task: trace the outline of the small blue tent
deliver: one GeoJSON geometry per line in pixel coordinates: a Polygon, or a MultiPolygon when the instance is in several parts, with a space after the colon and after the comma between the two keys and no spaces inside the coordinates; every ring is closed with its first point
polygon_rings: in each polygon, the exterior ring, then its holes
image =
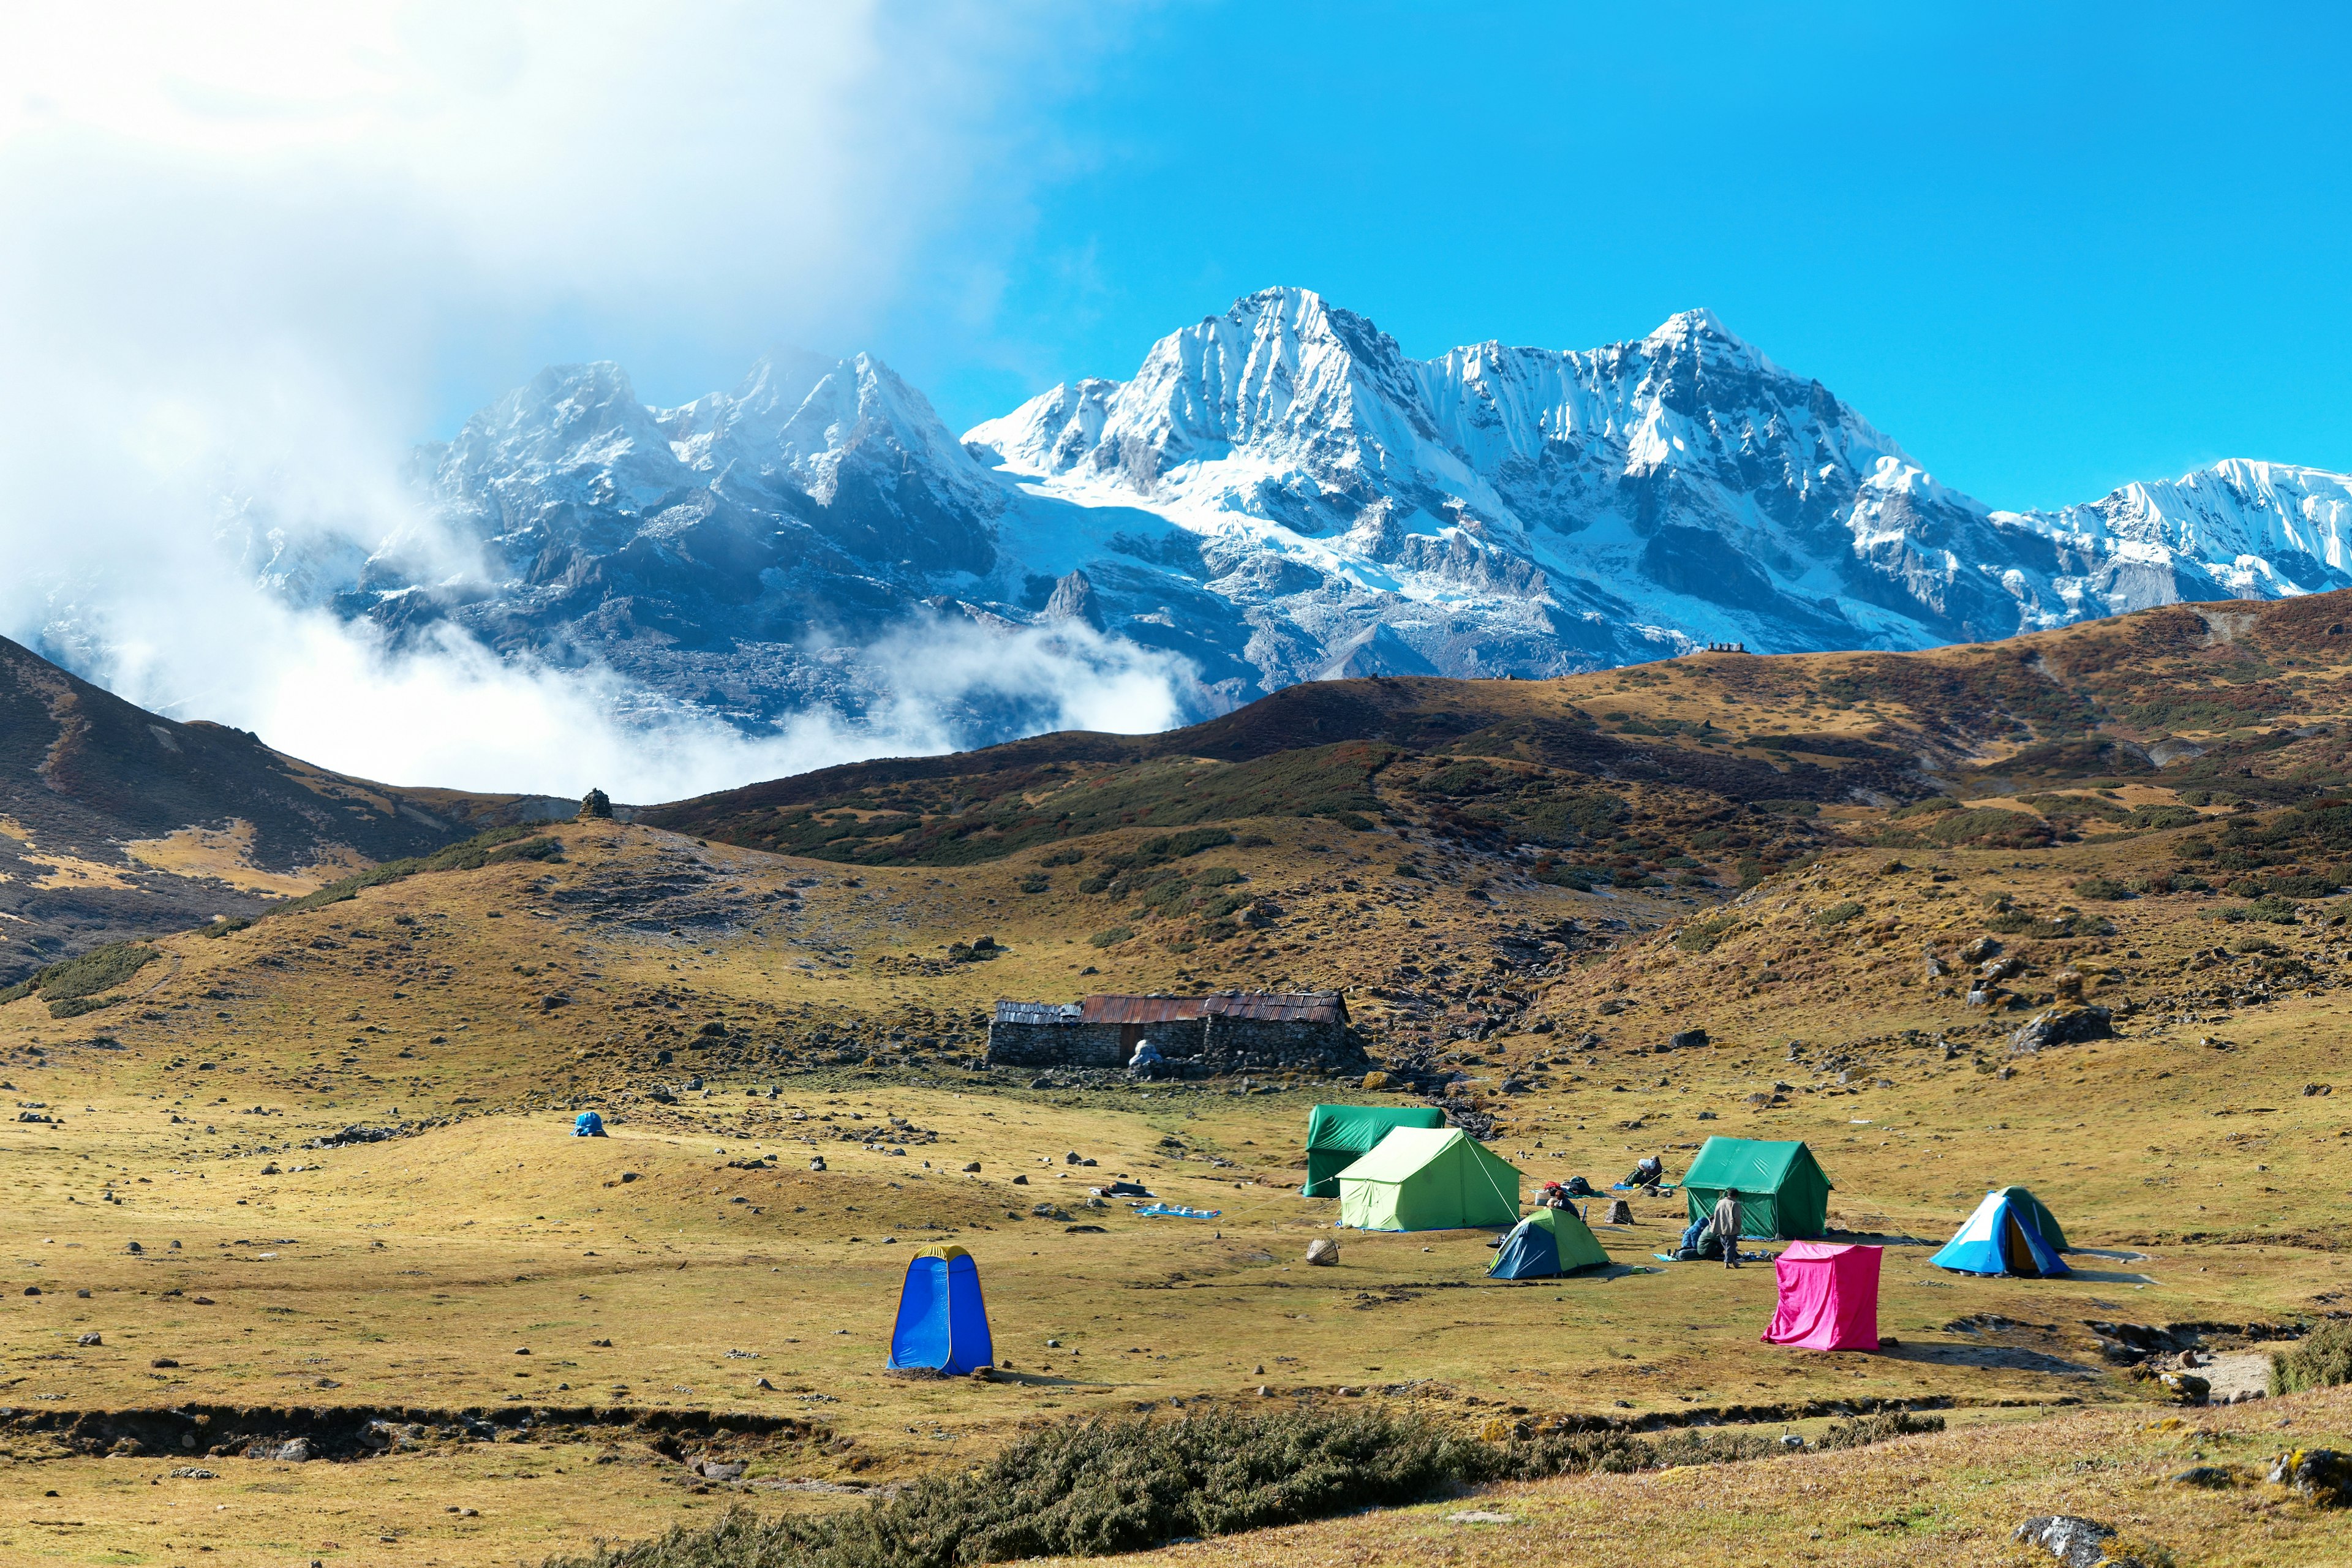
{"type": "Polygon", "coordinates": [[[590,1110],[580,1113],[575,1121],[572,1135],[576,1137],[607,1137],[600,1114],[590,1110]]]}
{"type": "Polygon", "coordinates": [[[992,1343],[974,1260],[963,1247],[950,1245],[925,1248],[910,1258],[891,1342],[890,1368],[935,1368],[952,1376],[968,1374],[980,1366],[993,1365],[992,1343]]]}
{"type": "Polygon", "coordinates": [[[1512,1228],[1498,1248],[1487,1276],[1506,1279],[1553,1277],[1609,1263],[1608,1256],[1580,1215],[1572,1209],[1540,1207],[1512,1228]]]}
{"type": "Polygon", "coordinates": [[[2009,1188],[1989,1194],[1947,1245],[1929,1260],[1936,1266],[1951,1270],[1986,1276],[2052,1277],[2072,1272],[2058,1254],[2065,1242],[2047,1211],[2023,1188],[2009,1188]]]}

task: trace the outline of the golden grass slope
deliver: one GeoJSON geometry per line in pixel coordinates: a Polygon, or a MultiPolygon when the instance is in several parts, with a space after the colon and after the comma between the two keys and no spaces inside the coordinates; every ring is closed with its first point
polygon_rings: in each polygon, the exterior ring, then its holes
{"type": "MultiPolygon", "coordinates": [[[[2185,1429],[2102,1356],[2092,1322],[2201,1324],[2224,1351],[2344,1309],[2352,1190],[2342,1131],[2346,940],[2325,892],[2285,898],[2289,924],[2230,920],[2231,879],[2324,878],[2326,854],[2206,876],[2210,888],[2093,900],[2084,884],[2171,881],[2187,842],[2283,820],[2264,801],[2322,796],[2338,763],[2325,630],[2263,609],[2183,611],[2153,654],[2122,628],[1933,656],[2028,717],[2033,691],[2091,692],[2142,751],[2160,744],[2132,659],[2159,660],[2202,707],[2164,720],[2204,756],[2105,775],[2032,773],[2042,732],[1918,742],[1961,796],[2045,825],[2032,848],[1866,845],[1916,820],[1865,793],[1822,805],[1809,825],[1786,869],[1735,894],[1730,845],[1687,883],[1580,893],[1480,826],[1481,795],[1419,789],[1463,761],[1622,798],[1618,843],[1709,831],[1691,784],[1568,774],[1507,726],[1381,775],[1374,826],[1266,815],[1182,866],[1228,866],[1276,912],[1215,941],[1201,919],[1078,889],[1082,874],[1165,830],[1141,824],[1084,836],[1076,868],[1043,843],[969,866],[840,865],[610,822],[562,825],[562,858],[417,877],[222,937],[173,936],[119,1006],[57,1020],[36,997],[0,1006],[0,1247],[2,1556],[231,1563],[498,1562],[710,1517],[722,1507],[822,1508],[991,1447],[1026,1426],[1098,1413],[1363,1399],[1408,1403],[1455,1422],[1819,1420],[1853,1400],[1934,1404],[1955,1430],[1854,1455],[1768,1461],[1733,1472],[1555,1482],[1482,1500],[1524,1524],[1455,1526],[1440,1508],[1174,1551],[1276,1561],[1412,1556],[2006,1562],[2009,1516],[2074,1506],[2144,1528],[2186,1561],[2305,1562],[2342,1552],[2336,1524],[2256,1488],[2198,1494],[2155,1484],[2201,1452],[2244,1459],[2277,1432],[2343,1441],[2339,1395],[2195,1414],[2185,1429]],[[1136,1088],[973,1070],[993,999],[1227,986],[1343,986],[1375,1049],[1453,1079],[1443,1099],[1531,1176],[1611,1180],[1654,1151],[1677,1170],[1712,1132],[1808,1140],[1834,1180],[1832,1224],[1886,1240],[1883,1354],[1809,1356],[1761,1346],[1771,1273],[1652,1263],[1682,1226],[1679,1200],[1634,1199],[1635,1224],[1598,1232],[1619,1266],[1600,1278],[1488,1283],[1484,1233],[1340,1237],[1339,1268],[1303,1266],[1336,1205],[1297,1197],[1307,1107],[1323,1098],[1397,1099],[1328,1080],[1136,1088]],[[397,1452],[308,1464],[106,1449],[125,1412],[181,1406],[265,1426],[273,1409],[415,1414],[421,1436],[397,1452]],[[910,1249],[942,1239],[979,1258],[1005,1379],[911,1383],[882,1373],[897,1282],[910,1249]],[[2071,1279],[2021,1282],[1943,1275],[1926,1261],[1988,1186],[2031,1184],[2085,1248],[2071,1279]],[[2111,1009],[2116,1037],[2012,1056],[2021,1024],[2073,999],[2111,1009]],[[1150,1220],[1086,1190],[1122,1175],[1216,1220],[1150,1220]],[[1971,1007],[1961,949],[1986,936],[2022,965],[1971,1007]],[[469,1441],[460,1413],[535,1408],[547,1419],[469,1441]],[[706,1482],[685,1463],[712,1454],[751,1465],[740,1482],[706,1482]],[[334,1149],[311,1144],[354,1123],[401,1135],[334,1149]],[[87,1413],[100,1452],[54,1430],[56,1412],[87,1413]],[[2171,828],[2117,822],[2146,805],[2195,814],[2171,828]],[[612,1121],[604,1141],[567,1135],[583,1107],[612,1121]]],[[[1765,734],[1928,735],[1936,704],[1910,688],[1842,685],[1866,659],[1700,660],[1496,694],[1494,702],[1573,703],[1643,743],[1788,760],[1765,734]],[[1664,729],[1705,695],[1716,738],[1664,729]]],[[[1628,874],[1694,871],[1622,848],[1628,874]]],[[[1894,765],[1811,751],[1824,771],[1894,765]]]]}
{"type": "MultiPolygon", "coordinates": [[[[1322,824],[1265,822],[1266,846],[1225,850],[1297,922],[1190,952],[1087,944],[1090,900],[1017,892],[1026,858],[984,868],[842,869],[604,823],[562,827],[566,859],[418,878],[219,939],[170,938],[180,968],[140,1003],[60,1023],[29,1001],[0,1009],[8,1100],[41,1121],[0,1125],[15,1202],[0,1223],[0,1354],[12,1409],[334,1404],[450,1412],[506,1403],[806,1416],[821,1436],[744,1447],[755,1506],[824,1504],[835,1488],[913,1474],[1032,1422],[1150,1404],[1367,1397],[1413,1401],[1465,1418],[1803,1410],[1857,1396],[1944,1403],[1958,1416],[2145,1402],[2100,1359],[2087,1321],[2276,1323],[2331,1310],[2343,1292],[2348,1185],[2330,1100],[2301,1090],[2340,1077],[2342,1007],[2329,982],[2277,991],[2220,1025],[2124,1025],[2125,1037],[2016,1060],[1958,1000],[1913,984],[1912,929],[1950,942],[1948,888],[2053,903],[2089,857],[2147,853],[2145,842],[2068,846],[2036,859],[1951,853],[1956,884],[1845,850],[1731,907],[1757,926],[1701,954],[1631,928],[1689,908],[1488,877],[1483,899],[1432,878],[1411,907],[1340,888],[1393,852],[1322,824]],[[1458,1043],[1461,1103],[1501,1118],[1496,1146],[1532,1175],[1608,1179],[1662,1145],[1673,1165],[1713,1131],[1809,1139],[1836,1180],[1835,1224],[1938,1244],[1989,1184],[2029,1182],[2095,1257],[2066,1281],[1978,1281],[1929,1269],[1925,1245],[1890,1250],[1882,1318],[1903,1345],[1881,1356],[1797,1356],[1759,1345],[1770,1273],[1649,1264],[1681,1226],[1677,1203],[1636,1200],[1637,1226],[1600,1231],[1622,1268],[1602,1279],[1488,1285],[1483,1234],[1345,1237],[1338,1269],[1300,1265],[1333,1205],[1296,1197],[1306,1106],[1345,1088],[1045,1090],[963,1069],[992,996],[1250,983],[1377,984],[1407,954],[1485,954],[1497,930],[1626,920],[1618,945],[1564,953],[1524,1016],[1556,1027],[1458,1043]],[[909,1384],[880,1373],[898,1274],[913,1246],[951,1238],[980,1257],[1009,1382],[909,1384]],[[1087,1186],[1123,1174],[1220,1219],[1160,1222],[1085,1205],[1087,1186]],[[1830,900],[1866,901],[1885,946],[1796,919],[1830,900]],[[349,1123],[411,1125],[411,1137],[326,1151],[304,1145],[349,1123]],[[1010,951],[993,963],[947,963],[944,948],[985,930],[1010,951]],[[609,1140],[568,1137],[575,1103],[614,1118],[609,1140]],[[1700,1020],[1717,1043],[1664,1055],[1644,1048],[1700,1020]],[[1767,958],[1805,978],[1736,984],[1767,958]],[[889,1068],[833,1060],[848,1037],[889,1068]]],[[[489,1448],[451,1440],[346,1466],[208,1460],[240,1502],[209,1525],[218,1561],[270,1561],[287,1546],[359,1562],[447,1561],[656,1531],[716,1501],[625,1421],[491,1465],[489,1448]]],[[[4,1479],[26,1521],[55,1489],[140,1552],[187,1535],[144,1482],[169,1458],[83,1459],[25,1431],[4,1479]]],[[[2116,906],[2116,994],[2144,985],[2162,960],[2238,934],[2199,919],[2217,900],[2169,896],[2116,906]]],[[[2325,973],[2333,927],[2274,929],[2325,973]]]]}

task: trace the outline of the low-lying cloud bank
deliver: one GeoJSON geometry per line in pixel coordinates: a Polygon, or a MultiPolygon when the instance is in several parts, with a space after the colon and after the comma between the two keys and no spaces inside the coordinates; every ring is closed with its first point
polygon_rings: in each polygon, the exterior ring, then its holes
{"type": "Polygon", "coordinates": [[[1034,732],[1068,728],[1140,733],[1180,722],[1194,690],[1190,666],[1171,656],[1102,637],[1082,625],[993,629],[960,619],[919,622],[844,654],[873,700],[856,715],[818,709],[758,731],[667,701],[602,666],[566,669],[507,658],[446,626],[395,651],[373,625],[288,605],[222,564],[198,591],[159,591],[149,581],[84,581],[81,603],[48,600],[52,619],[18,636],[127,699],[181,719],[207,718],[257,732],[272,747],[325,766],[392,784],[577,795],[593,784],[627,802],[658,803],[871,756],[935,753],[982,742],[1003,726],[1034,732]]]}
{"type": "Polygon", "coordinates": [[[398,473],[453,380],[495,393],[537,368],[520,345],[560,341],[577,357],[640,345],[832,342],[887,307],[976,193],[1013,212],[1034,167],[1038,91],[1103,40],[1082,12],[1056,5],[715,5],[685,14],[615,5],[256,4],[227,13],[138,2],[100,12],[20,7],[0,24],[0,630],[142,704],[251,729],[288,753],[387,782],[661,800],[868,755],[948,750],[979,739],[972,714],[1017,715],[1017,728],[1161,729],[1183,715],[1192,676],[1179,662],[1069,626],[992,632],[959,620],[916,624],[845,656],[872,700],[857,713],[814,712],[760,734],[664,701],[613,672],[516,663],[449,631],[400,649],[315,607],[317,584],[270,583],[271,560],[349,564],[416,521],[398,473]]]}

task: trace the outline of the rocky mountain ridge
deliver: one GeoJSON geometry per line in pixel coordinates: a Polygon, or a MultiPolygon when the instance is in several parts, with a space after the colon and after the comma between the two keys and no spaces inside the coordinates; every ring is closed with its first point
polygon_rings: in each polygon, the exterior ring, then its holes
{"type": "MultiPolygon", "coordinates": [[[[446,619],[511,655],[611,663],[664,702],[708,710],[751,729],[819,705],[856,718],[887,698],[895,675],[877,642],[933,620],[1148,655],[1195,719],[1306,679],[1374,674],[1545,677],[1655,658],[1727,640],[1761,651],[1919,647],[2009,636],[2163,603],[2290,595],[2352,584],[2352,479],[2315,469],[2240,460],[2051,512],[2000,512],[1950,489],[1819,383],[1783,370],[1703,310],[1676,315],[1643,339],[1581,352],[1479,343],[1415,361],[1368,320],[1299,289],[1266,289],[1158,342],[1132,380],[1068,383],[955,438],[919,393],[871,356],[764,358],[735,390],[665,410],[646,405],[612,363],[551,368],[417,455],[418,524],[380,546],[331,602],[404,634],[446,619]]],[[[1020,705],[992,699],[982,670],[949,728],[974,745],[1036,727],[1020,705]]]]}

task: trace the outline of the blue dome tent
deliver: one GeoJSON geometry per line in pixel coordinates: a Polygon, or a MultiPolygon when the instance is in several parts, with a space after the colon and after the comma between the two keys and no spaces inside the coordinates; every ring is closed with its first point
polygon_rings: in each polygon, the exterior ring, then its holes
{"type": "Polygon", "coordinates": [[[1609,1257],[1578,1212],[1566,1208],[1539,1207],[1512,1229],[1498,1248],[1496,1258],[1487,1272],[1489,1277],[1508,1279],[1554,1277],[1609,1263],[1609,1257]]]}
{"type": "Polygon", "coordinates": [[[951,1375],[963,1375],[993,1363],[992,1342],[974,1260],[963,1247],[949,1245],[922,1249],[909,1259],[891,1342],[890,1368],[933,1368],[951,1375]]]}
{"type": "Polygon", "coordinates": [[[1929,1260],[1933,1265],[1955,1271],[1988,1276],[2053,1277],[2072,1272],[2058,1254],[2067,1245],[2053,1216],[2025,1188],[2012,1187],[1990,1193],[1948,1244],[1929,1260]]]}
{"type": "Polygon", "coordinates": [[[576,1119],[572,1132],[574,1137],[607,1137],[600,1114],[593,1110],[580,1112],[576,1119]]]}

